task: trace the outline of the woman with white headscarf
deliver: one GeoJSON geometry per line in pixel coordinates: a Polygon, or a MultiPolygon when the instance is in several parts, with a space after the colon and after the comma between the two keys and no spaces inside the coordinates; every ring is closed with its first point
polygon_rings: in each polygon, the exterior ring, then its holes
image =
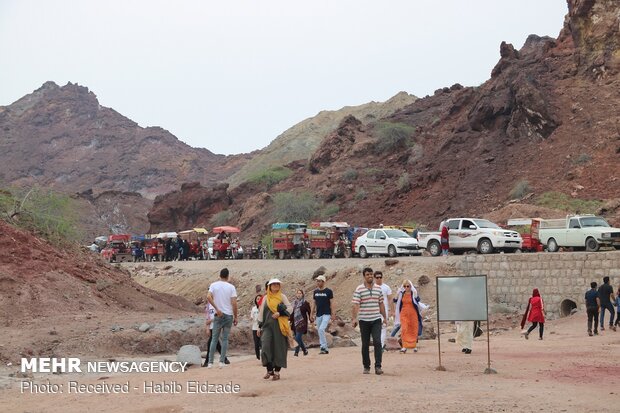
{"type": "Polygon", "coordinates": [[[397,292],[397,296],[393,299],[396,303],[395,308],[395,326],[399,325],[401,330],[401,353],[406,353],[407,349],[412,348],[417,353],[417,342],[418,338],[422,333],[422,321],[421,312],[429,307],[421,302],[417,291],[410,280],[405,280],[397,292]]]}

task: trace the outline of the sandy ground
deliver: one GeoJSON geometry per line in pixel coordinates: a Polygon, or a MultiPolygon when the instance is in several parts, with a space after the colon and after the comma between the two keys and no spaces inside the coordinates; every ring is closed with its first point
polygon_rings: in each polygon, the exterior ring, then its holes
{"type": "MultiPolygon", "coordinates": [[[[486,336],[476,339],[472,355],[462,354],[457,345],[447,341],[453,336],[454,325],[441,323],[442,364],[448,371],[438,371],[437,340],[422,340],[419,352],[402,355],[395,351],[384,352],[384,376],[362,375],[360,347],[334,348],[325,356],[312,349],[307,357],[289,357],[289,364],[278,383],[262,380],[264,370],[244,346],[231,349],[231,365],[221,370],[193,367],[183,373],[142,373],[120,374],[100,373],[55,375],[34,373],[34,384],[62,384],[62,393],[21,391],[22,382],[30,379],[14,377],[18,366],[0,366],[0,412],[189,412],[269,409],[273,411],[376,411],[390,409],[459,412],[501,411],[544,412],[614,412],[620,399],[620,332],[606,331],[596,338],[585,335],[585,314],[578,313],[568,318],[548,321],[543,342],[533,333],[527,342],[515,326],[521,316],[501,310],[491,315],[491,365],[499,374],[484,375],[487,365],[486,336]],[[129,383],[129,393],[79,394],[69,392],[70,380],[80,384],[129,383]],[[191,393],[193,382],[214,385],[234,384],[241,390],[234,394],[191,393]],[[161,394],[145,393],[144,384],[178,384],[178,393],[165,388],[161,394]]],[[[384,271],[386,281],[393,286],[405,277],[417,281],[421,275],[428,275],[430,283],[420,287],[421,296],[430,304],[434,304],[434,276],[454,272],[454,263],[460,258],[407,257],[387,268],[383,259],[195,262],[165,263],[122,265],[131,271],[133,280],[158,291],[174,293],[192,299],[201,297],[223,266],[228,266],[245,302],[251,300],[254,285],[274,276],[283,278],[285,292],[299,287],[310,288],[312,273],[321,265],[325,266],[328,283],[334,289],[341,317],[349,319],[351,291],[361,280],[358,270],[367,265],[384,271]]],[[[16,347],[31,345],[33,337],[43,338],[52,328],[61,343],[50,355],[73,356],[81,355],[90,360],[107,360],[111,355],[119,360],[129,357],[135,360],[174,359],[175,355],[143,356],[110,352],[113,347],[104,344],[114,335],[108,331],[112,323],[129,327],[135,323],[166,318],[166,314],[125,311],[110,313],[102,311],[25,321],[21,329],[4,327],[5,338],[16,347]]],[[[436,317],[432,307],[429,318],[436,317]]]]}
{"type": "Polygon", "coordinates": [[[620,332],[606,331],[596,338],[585,335],[585,314],[578,313],[571,317],[547,323],[545,340],[539,341],[534,333],[527,342],[517,329],[491,336],[491,364],[498,374],[488,375],[483,373],[487,365],[486,341],[476,338],[472,355],[462,354],[456,344],[447,342],[449,335],[442,336],[442,363],[448,371],[436,371],[438,356],[436,340],[422,341],[419,352],[402,355],[394,351],[384,353],[384,376],[363,375],[359,348],[335,348],[327,355],[319,355],[315,349],[306,357],[289,357],[289,367],[282,371],[282,379],[277,383],[261,379],[265,371],[252,356],[233,356],[231,365],[221,370],[193,367],[183,373],[140,373],[119,375],[103,378],[97,375],[37,375],[34,382],[64,384],[64,394],[32,394],[20,391],[20,379],[12,379],[10,387],[0,391],[1,411],[10,412],[188,412],[268,409],[275,412],[294,411],[383,411],[389,409],[459,412],[501,411],[536,412],[609,412],[618,411],[620,376],[620,332]],[[95,383],[130,383],[129,394],[66,394],[69,380],[77,380],[80,384],[95,383]],[[188,381],[216,384],[234,383],[240,387],[239,394],[210,394],[188,393],[188,381]],[[175,382],[181,385],[178,393],[150,394],[144,398],[144,382],[175,382]]]}

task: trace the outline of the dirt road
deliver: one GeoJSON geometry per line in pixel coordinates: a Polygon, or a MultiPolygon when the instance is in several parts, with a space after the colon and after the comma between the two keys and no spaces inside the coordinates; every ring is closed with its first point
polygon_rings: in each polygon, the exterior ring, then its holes
{"type": "Polygon", "coordinates": [[[489,412],[612,412],[617,411],[620,361],[620,332],[607,331],[597,337],[588,337],[584,332],[584,314],[579,313],[571,317],[548,323],[544,341],[539,341],[534,334],[526,342],[517,329],[491,337],[492,366],[499,374],[483,375],[487,362],[486,343],[480,338],[476,339],[472,355],[462,354],[454,343],[442,342],[444,372],[434,370],[438,363],[436,341],[422,341],[420,352],[402,355],[397,352],[385,352],[383,365],[385,376],[363,375],[359,348],[334,348],[328,356],[319,355],[315,349],[306,357],[289,357],[289,368],[282,371],[282,379],[277,383],[261,379],[265,371],[253,357],[232,357],[232,364],[223,370],[194,367],[184,373],[173,374],[141,373],[110,376],[106,378],[94,375],[37,377],[36,382],[63,384],[64,394],[33,394],[20,392],[19,382],[15,381],[10,389],[0,391],[0,399],[4,412],[150,412],[249,411],[300,412],[317,410],[329,412],[402,410],[406,411],[489,412]],[[83,384],[130,382],[129,394],[67,394],[67,384],[71,379],[83,384]],[[194,382],[205,383],[214,384],[232,383],[240,388],[238,394],[205,394],[187,393],[196,388],[194,382]],[[179,393],[149,394],[145,398],[144,383],[173,383],[180,384],[179,393]]]}

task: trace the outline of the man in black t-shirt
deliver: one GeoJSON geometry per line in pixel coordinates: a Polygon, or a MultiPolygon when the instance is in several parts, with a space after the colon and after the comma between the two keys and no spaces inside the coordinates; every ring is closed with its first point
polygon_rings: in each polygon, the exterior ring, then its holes
{"type": "Polygon", "coordinates": [[[594,335],[598,335],[598,320],[600,304],[600,300],[598,295],[597,286],[597,282],[591,282],[591,289],[585,293],[585,298],[587,314],[588,324],[588,335],[591,336],[593,335],[592,330],[592,326],[594,323],[594,335]]]}
{"type": "Polygon", "coordinates": [[[613,288],[609,283],[610,277],[606,275],[603,279],[604,284],[599,287],[598,292],[599,297],[600,301],[601,310],[600,315],[600,327],[601,331],[605,330],[604,326],[604,322],[605,310],[608,310],[610,313],[609,328],[616,331],[616,327],[614,325],[614,318],[615,312],[612,303],[614,299],[614,295],[613,288]]]}
{"type": "Polygon", "coordinates": [[[332,290],[325,287],[326,279],[324,275],[320,275],[316,277],[317,287],[313,293],[314,304],[312,307],[312,312],[311,321],[316,318],[316,325],[318,332],[320,344],[320,354],[329,354],[325,332],[330,322],[332,315],[335,315],[335,310],[332,290]]]}

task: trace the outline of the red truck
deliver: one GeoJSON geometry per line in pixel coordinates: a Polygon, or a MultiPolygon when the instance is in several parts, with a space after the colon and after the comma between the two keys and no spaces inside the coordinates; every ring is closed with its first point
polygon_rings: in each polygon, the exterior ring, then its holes
{"type": "Polygon", "coordinates": [[[128,234],[113,234],[108,236],[108,240],[106,246],[101,252],[102,257],[110,262],[131,262],[133,259],[131,252],[130,241],[132,237],[128,234]]]}

